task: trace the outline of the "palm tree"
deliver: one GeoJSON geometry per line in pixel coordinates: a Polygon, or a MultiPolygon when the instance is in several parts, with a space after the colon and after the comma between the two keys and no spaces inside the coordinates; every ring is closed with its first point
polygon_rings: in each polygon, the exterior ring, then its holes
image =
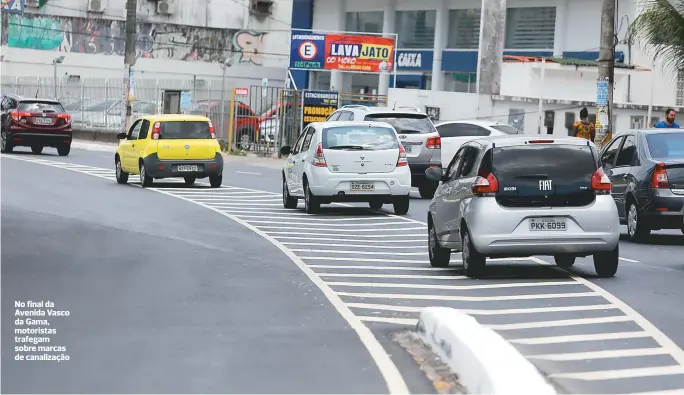
{"type": "Polygon", "coordinates": [[[684,69],[684,0],[641,0],[644,5],[644,10],[634,21],[629,28],[628,37],[631,42],[638,42],[643,46],[647,46],[652,55],[663,59],[664,65],[678,71],[684,69]]]}

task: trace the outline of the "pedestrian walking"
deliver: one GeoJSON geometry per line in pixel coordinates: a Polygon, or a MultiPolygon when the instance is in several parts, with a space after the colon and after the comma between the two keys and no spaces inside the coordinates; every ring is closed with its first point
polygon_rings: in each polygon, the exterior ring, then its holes
{"type": "Polygon", "coordinates": [[[574,122],[573,127],[574,137],[578,137],[587,139],[594,142],[595,136],[595,125],[590,122],[588,118],[588,111],[586,107],[580,111],[580,121],[574,122]]]}
{"type": "Polygon", "coordinates": [[[671,108],[668,108],[665,113],[665,119],[660,121],[655,126],[655,128],[680,128],[680,126],[675,122],[675,118],[676,114],[675,110],[671,108]]]}

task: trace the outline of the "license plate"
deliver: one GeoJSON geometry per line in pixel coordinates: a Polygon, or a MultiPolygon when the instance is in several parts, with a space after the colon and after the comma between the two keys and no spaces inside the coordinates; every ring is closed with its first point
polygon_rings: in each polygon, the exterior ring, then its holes
{"type": "Polygon", "coordinates": [[[351,185],[351,190],[354,191],[370,191],[374,190],[374,185],[373,183],[363,182],[352,182],[351,185]]]}
{"type": "Polygon", "coordinates": [[[412,146],[410,145],[404,145],[405,151],[407,153],[412,153],[412,146]]]}
{"type": "Polygon", "coordinates": [[[536,219],[530,219],[530,231],[567,231],[567,222],[565,218],[540,218],[536,219]]]}
{"type": "Polygon", "coordinates": [[[194,172],[199,171],[199,169],[197,165],[178,165],[177,168],[178,171],[183,172],[194,172]]]}
{"type": "Polygon", "coordinates": [[[53,121],[52,122],[52,118],[34,118],[34,122],[37,124],[40,124],[51,125],[53,121]]]}

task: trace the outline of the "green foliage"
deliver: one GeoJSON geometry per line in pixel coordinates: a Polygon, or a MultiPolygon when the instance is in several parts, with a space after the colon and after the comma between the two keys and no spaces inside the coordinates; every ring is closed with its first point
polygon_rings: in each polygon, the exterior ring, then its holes
{"type": "Polygon", "coordinates": [[[628,32],[628,39],[648,50],[654,57],[662,57],[665,66],[677,71],[684,69],[684,0],[645,0],[641,0],[645,10],[633,21],[628,32]]]}

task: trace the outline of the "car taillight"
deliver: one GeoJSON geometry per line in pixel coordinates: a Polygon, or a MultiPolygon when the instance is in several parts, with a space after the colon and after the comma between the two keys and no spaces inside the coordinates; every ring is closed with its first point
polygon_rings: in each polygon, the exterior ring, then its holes
{"type": "Polygon", "coordinates": [[[323,151],[322,144],[319,143],[316,148],[316,150],[314,156],[314,165],[318,167],[327,167],[327,164],[323,154],[323,151]]]}
{"type": "Polygon", "coordinates": [[[432,137],[427,139],[426,144],[426,148],[431,149],[441,149],[441,137],[432,137]]]}
{"type": "Polygon", "coordinates": [[[662,162],[657,162],[651,179],[651,188],[659,189],[670,188],[669,180],[666,171],[665,166],[662,162]]]}
{"type": "Polygon", "coordinates": [[[602,168],[598,168],[593,174],[591,180],[592,189],[594,190],[596,194],[610,194],[612,188],[611,181],[605,173],[602,168]]]}
{"type": "Polygon", "coordinates": [[[59,114],[58,113],[57,118],[62,119],[64,119],[66,124],[72,123],[71,122],[71,116],[68,114],[59,114]]]}
{"type": "Polygon", "coordinates": [[[396,165],[397,167],[406,166],[408,165],[408,163],[405,149],[401,143],[399,145],[399,154],[398,159],[396,165]]]}
{"type": "Polygon", "coordinates": [[[14,111],[16,112],[11,112],[10,115],[13,120],[18,121],[23,117],[30,117],[31,115],[31,113],[25,112],[18,112],[14,111]]]}
{"type": "Polygon", "coordinates": [[[485,176],[487,177],[478,176],[474,182],[471,187],[472,193],[478,196],[491,196],[499,191],[499,186],[498,180],[493,173],[490,173],[485,176]]]}
{"type": "Polygon", "coordinates": [[[211,121],[208,121],[209,129],[211,136],[214,140],[216,137],[215,130],[213,125],[211,121]]]}
{"type": "Polygon", "coordinates": [[[160,135],[160,122],[156,122],[153,127],[151,134],[151,139],[155,140],[159,139],[160,135]]]}

